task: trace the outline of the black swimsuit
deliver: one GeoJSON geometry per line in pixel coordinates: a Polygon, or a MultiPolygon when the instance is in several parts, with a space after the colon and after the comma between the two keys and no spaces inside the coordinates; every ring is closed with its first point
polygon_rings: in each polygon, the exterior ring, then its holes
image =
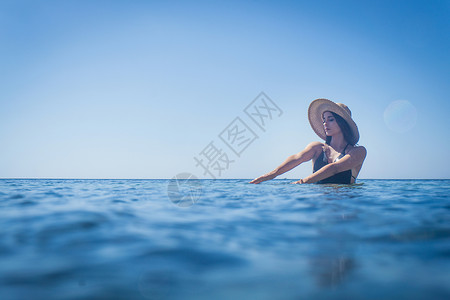
{"type": "MultiPolygon", "coordinates": [[[[351,182],[351,178],[353,177],[356,181],[356,177],[352,176],[352,171],[350,168],[349,170],[343,171],[324,179],[317,182],[319,184],[327,184],[331,183],[340,184],[350,184],[351,182]]],[[[325,155],[325,154],[324,150],[319,156],[314,163],[313,170],[314,173],[323,167],[328,164],[328,160],[325,155]]],[[[345,155],[345,151],[347,147],[349,144],[347,144],[343,151],[335,161],[340,159],[345,155]]]]}

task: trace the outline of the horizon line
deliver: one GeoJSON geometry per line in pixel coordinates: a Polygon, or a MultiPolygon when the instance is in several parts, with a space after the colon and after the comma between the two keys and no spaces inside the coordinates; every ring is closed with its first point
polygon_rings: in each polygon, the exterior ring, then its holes
{"type": "MultiPolygon", "coordinates": [[[[174,178],[68,178],[46,177],[0,177],[0,180],[14,180],[18,179],[29,180],[170,180],[174,178]]],[[[450,180],[450,178],[357,178],[357,180],[450,180]]],[[[191,180],[252,180],[255,178],[218,178],[214,179],[210,178],[199,178],[195,179],[188,179],[191,180]]],[[[268,181],[279,180],[298,180],[298,178],[276,178],[268,181]]]]}

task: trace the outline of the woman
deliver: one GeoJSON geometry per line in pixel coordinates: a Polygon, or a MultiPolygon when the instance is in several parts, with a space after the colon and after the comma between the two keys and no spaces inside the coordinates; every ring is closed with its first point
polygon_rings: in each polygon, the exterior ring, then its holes
{"type": "Polygon", "coordinates": [[[355,146],[359,139],[359,134],[357,126],[351,117],[351,112],[346,105],[339,103],[335,103],[326,99],[316,99],[309,105],[308,114],[309,121],[313,129],[319,137],[325,140],[325,144],[320,142],[312,142],[302,151],[296,154],[289,156],[282,164],[272,171],[253,180],[249,183],[257,184],[264,181],[273,179],[278,176],[309,160],[313,159],[313,173],[307,177],[293,183],[301,184],[306,183],[328,183],[349,184],[354,183],[360,171],[366,156],[366,149],[362,146],[355,146]]]}

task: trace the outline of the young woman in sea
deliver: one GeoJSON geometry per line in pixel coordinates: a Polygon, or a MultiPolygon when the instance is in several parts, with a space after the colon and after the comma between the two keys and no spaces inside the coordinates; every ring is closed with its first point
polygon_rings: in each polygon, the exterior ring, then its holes
{"type": "Polygon", "coordinates": [[[309,183],[318,183],[323,184],[327,183],[348,184],[354,183],[362,167],[366,154],[366,149],[362,146],[357,145],[359,138],[359,132],[356,124],[352,119],[350,109],[345,105],[341,103],[335,103],[327,99],[316,99],[310,105],[308,109],[308,117],[312,128],[319,137],[326,141],[325,143],[319,142],[312,142],[302,151],[296,154],[289,156],[282,164],[272,171],[255,179],[250,182],[256,184],[273,179],[282,174],[294,168],[302,163],[313,160],[313,173],[307,177],[292,183],[300,184],[309,183]]]}

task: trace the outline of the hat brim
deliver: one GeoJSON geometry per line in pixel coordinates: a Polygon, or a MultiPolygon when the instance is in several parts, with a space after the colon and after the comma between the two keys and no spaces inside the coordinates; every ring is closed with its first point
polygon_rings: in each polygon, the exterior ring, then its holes
{"type": "Polygon", "coordinates": [[[351,116],[346,110],[335,103],[327,99],[315,99],[310,105],[308,109],[308,118],[311,126],[314,131],[318,136],[324,140],[326,140],[326,134],[323,125],[323,113],[326,111],[334,112],[343,118],[348,124],[351,130],[352,136],[350,141],[354,146],[359,140],[359,133],[358,128],[356,124],[351,117],[351,116]]]}

